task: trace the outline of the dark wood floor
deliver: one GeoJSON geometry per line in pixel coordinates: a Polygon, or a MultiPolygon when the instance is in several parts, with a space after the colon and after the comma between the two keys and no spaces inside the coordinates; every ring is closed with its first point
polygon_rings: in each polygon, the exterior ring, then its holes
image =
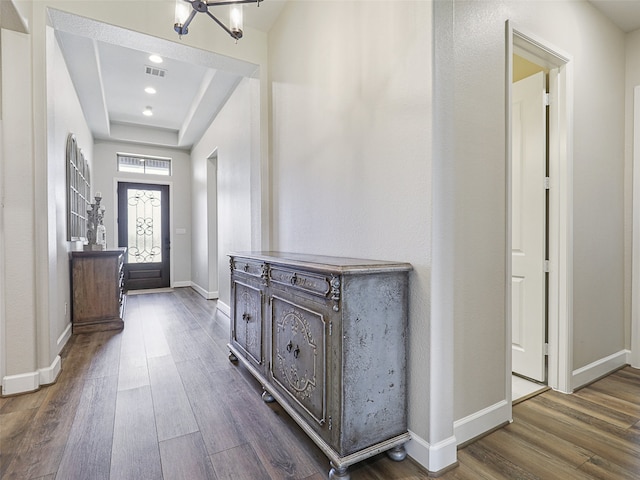
{"type": "MultiPolygon", "coordinates": [[[[174,292],[129,296],[127,305],[126,326],[123,332],[74,335],[63,353],[63,371],[57,383],[30,394],[0,399],[0,479],[110,479],[325,480],[329,462],[277,404],[264,404],[260,398],[261,388],[242,367],[232,365],[227,359],[228,326],[224,319],[215,315],[215,302],[206,301],[189,289],[178,289],[174,292]]],[[[497,479],[640,479],[640,373],[628,367],[570,396],[548,391],[514,407],[514,423],[458,451],[460,465],[441,477],[446,480],[497,479]]],[[[431,478],[410,459],[396,463],[382,455],[352,467],[352,480],[414,480],[431,478]]]]}

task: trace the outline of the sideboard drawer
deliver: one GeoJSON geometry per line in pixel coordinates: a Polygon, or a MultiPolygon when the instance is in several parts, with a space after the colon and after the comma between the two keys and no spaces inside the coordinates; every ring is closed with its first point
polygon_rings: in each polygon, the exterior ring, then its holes
{"type": "Polygon", "coordinates": [[[330,281],[326,276],[302,271],[293,270],[275,266],[272,266],[269,272],[269,279],[275,284],[286,286],[294,290],[303,291],[310,294],[322,297],[327,297],[331,290],[331,285],[330,281]]]}
{"type": "Polygon", "coordinates": [[[266,266],[263,262],[243,258],[239,259],[231,259],[231,267],[232,273],[242,273],[253,277],[262,278],[266,278],[267,274],[267,270],[266,266]]]}

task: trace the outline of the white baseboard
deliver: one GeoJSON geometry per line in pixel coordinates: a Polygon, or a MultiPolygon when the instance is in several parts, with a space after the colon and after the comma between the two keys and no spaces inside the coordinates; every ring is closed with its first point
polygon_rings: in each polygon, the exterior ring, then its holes
{"type": "Polygon", "coordinates": [[[51,384],[55,382],[61,370],[61,358],[58,354],[52,363],[49,367],[40,369],[38,370],[39,376],[39,382],[40,386],[45,385],[51,384]]]}
{"type": "Polygon", "coordinates": [[[31,392],[39,389],[40,386],[54,383],[61,370],[61,358],[58,354],[52,363],[49,367],[43,368],[37,371],[14,375],[5,376],[2,380],[2,395],[5,396],[31,392]]]}
{"type": "Polygon", "coordinates": [[[72,333],[72,324],[70,321],[67,325],[67,326],[63,332],[59,337],[56,344],[57,348],[57,352],[59,353],[66,344],[71,337],[72,333]]]}
{"type": "Polygon", "coordinates": [[[499,426],[512,421],[511,405],[505,399],[495,404],[461,419],[454,421],[454,435],[460,445],[488,432],[493,429],[499,426]]]}
{"type": "Polygon", "coordinates": [[[2,395],[5,396],[34,391],[40,387],[39,378],[39,371],[21,374],[4,376],[2,382],[2,395]]]}
{"type": "Polygon", "coordinates": [[[405,445],[408,455],[430,472],[434,473],[439,472],[453,465],[457,462],[457,442],[455,436],[450,437],[436,444],[431,445],[425,440],[410,430],[411,440],[405,445]]]}
{"type": "Polygon", "coordinates": [[[217,309],[222,313],[228,318],[230,318],[231,313],[230,312],[230,307],[223,302],[219,300],[218,299],[217,305],[217,309]]]}
{"type": "Polygon", "coordinates": [[[630,351],[625,350],[620,351],[591,363],[572,372],[572,382],[571,386],[573,390],[590,383],[624,366],[629,363],[630,351]]]}
{"type": "Polygon", "coordinates": [[[173,282],[172,288],[178,288],[189,287],[193,284],[192,283],[191,281],[182,281],[178,282],[173,282]]]}
{"type": "Polygon", "coordinates": [[[218,299],[219,295],[218,291],[210,292],[208,291],[203,288],[195,283],[196,282],[190,282],[189,286],[192,288],[203,297],[208,300],[218,299]]]}

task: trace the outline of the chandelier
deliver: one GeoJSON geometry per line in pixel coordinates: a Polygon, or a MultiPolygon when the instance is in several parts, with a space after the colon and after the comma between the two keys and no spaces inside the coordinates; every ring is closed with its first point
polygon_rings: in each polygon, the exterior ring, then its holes
{"type": "Polygon", "coordinates": [[[256,3],[258,6],[263,0],[176,0],[175,17],[174,29],[180,36],[188,34],[188,27],[191,22],[197,13],[205,13],[212,19],[232,37],[237,40],[243,37],[243,21],[242,4],[251,3],[256,3]],[[210,7],[217,7],[220,6],[230,6],[230,21],[228,27],[214,15],[209,10],[210,7]]]}

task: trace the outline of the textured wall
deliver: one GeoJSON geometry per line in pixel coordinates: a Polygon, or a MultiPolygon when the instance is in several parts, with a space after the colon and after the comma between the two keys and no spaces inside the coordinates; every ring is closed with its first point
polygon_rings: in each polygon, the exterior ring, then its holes
{"type": "Polygon", "coordinates": [[[625,302],[625,330],[626,348],[631,348],[631,293],[632,283],[631,279],[632,251],[633,213],[632,209],[633,191],[633,138],[634,125],[637,121],[634,117],[634,88],[640,85],[640,29],[626,35],[626,68],[625,91],[625,167],[624,171],[625,183],[624,191],[625,195],[625,302]]]}
{"type": "Polygon", "coordinates": [[[431,242],[431,59],[430,2],[289,2],[270,34],[272,181],[273,247],[283,251],[406,261],[414,264],[411,279],[409,387],[410,429],[427,439],[428,421],[429,342],[431,242]]]}
{"type": "Polygon", "coordinates": [[[34,162],[31,109],[31,65],[22,60],[30,54],[29,36],[2,29],[2,65],[3,125],[3,169],[4,195],[3,203],[4,215],[4,280],[6,305],[4,313],[5,327],[5,344],[5,376],[34,371],[37,367],[35,338],[36,326],[34,276],[35,259],[33,253],[35,248],[34,201],[34,162]]]}
{"type": "Polygon", "coordinates": [[[72,246],[67,240],[66,142],[69,133],[75,133],[77,142],[94,173],[93,137],[87,125],[78,99],[59,46],[55,38],[53,31],[50,27],[47,31],[47,73],[48,125],[47,138],[48,176],[48,235],[50,239],[52,251],[49,263],[49,280],[52,293],[49,306],[51,329],[49,337],[51,344],[51,354],[55,356],[63,345],[55,346],[56,342],[70,322],[70,293],[69,252],[72,246]]]}

